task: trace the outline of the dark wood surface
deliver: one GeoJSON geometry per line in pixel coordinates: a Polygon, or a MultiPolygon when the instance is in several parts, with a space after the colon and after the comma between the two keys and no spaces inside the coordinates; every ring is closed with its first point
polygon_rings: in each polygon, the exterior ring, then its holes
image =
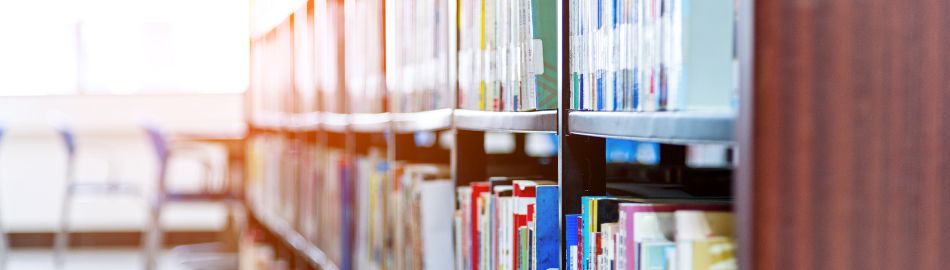
{"type": "Polygon", "coordinates": [[[752,221],[743,242],[742,269],[949,269],[950,263],[950,150],[950,52],[950,1],[832,0],[821,1],[765,0],[755,1],[754,76],[752,95],[751,166],[739,166],[752,179],[740,179],[738,190],[751,198],[752,204],[739,218],[752,221]]]}

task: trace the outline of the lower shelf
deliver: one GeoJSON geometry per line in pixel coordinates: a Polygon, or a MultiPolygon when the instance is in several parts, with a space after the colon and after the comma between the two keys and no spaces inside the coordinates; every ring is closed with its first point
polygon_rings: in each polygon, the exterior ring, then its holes
{"type": "Polygon", "coordinates": [[[338,270],[339,268],[323,251],[305,238],[288,224],[276,218],[267,217],[251,207],[251,212],[255,220],[273,235],[280,239],[285,245],[291,248],[296,255],[302,258],[317,269],[332,270],[338,270]]]}

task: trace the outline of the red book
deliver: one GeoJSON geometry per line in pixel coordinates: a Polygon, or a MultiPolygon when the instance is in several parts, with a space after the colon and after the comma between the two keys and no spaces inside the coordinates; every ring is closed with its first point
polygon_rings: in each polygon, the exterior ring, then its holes
{"type": "MultiPolygon", "coordinates": [[[[577,265],[579,268],[582,264],[584,247],[583,242],[583,241],[578,241],[578,247],[576,257],[577,265]]],[[[577,230],[578,239],[582,239],[583,235],[583,230],[584,230],[583,226],[578,226],[578,232],[577,230]]],[[[577,220],[577,224],[584,224],[583,221],[583,217],[582,215],[578,215],[577,220]]]]}
{"type": "Polygon", "coordinates": [[[489,182],[474,182],[470,184],[472,192],[470,205],[471,209],[471,252],[471,259],[472,269],[479,269],[479,251],[480,249],[479,244],[480,240],[479,237],[482,232],[478,231],[478,226],[479,222],[478,215],[478,201],[481,197],[481,194],[489,192],[491,186],[489,182]]]}
{"type": "Polygon", "coordinates": [[[536,182],[524,180],[515,180],[513,183],[513,197],[515,197],[513,216],[513,232],[515,232],[512,249],[512,254],[513,266],[518,266],[519,250],[519,238],[517,234],[519,227],[527,225],[528,219],[528,206],[534,204],[536,196],[536,182]]]}

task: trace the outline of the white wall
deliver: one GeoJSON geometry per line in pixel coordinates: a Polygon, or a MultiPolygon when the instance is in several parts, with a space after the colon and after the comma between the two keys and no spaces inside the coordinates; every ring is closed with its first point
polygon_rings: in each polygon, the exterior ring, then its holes
{"type": "MultiPolygon", "coordinates": [[[[81,179],[102,179],[106,168],[96,159],[113,149],[119,168],[119,178],[136,184],[150,192],[154,190],[156,179],[156,162],[153,150],[139,128],[144,119],[149,119],[173,133],[240,134],[244,130],[241,94],[217,94],[213,95],[145,95],[111,96],[107,95],[71,96],[0,97],[0,120],[7,131],[0,140],[0,223],[9,231],[52,231],[58,225],[64,188],[65,164],[64,145],[51,126],[50,119],[61,119],[77,131],[79,147],[79,174],[81,179]]],[[[76,198],[71,220],[78,231],[120,231],[141,229],[146,219],[145,202],[142,197],[106,197],[93,195],[76,198]]],[[[163,223],[173,229],[186,230],[215,229],[223,224],[224,208],[219,205],[208,204],[200,205],[189,204],[175,206],[166,211],[163,223]]],[[[172,175],[180,186],[198,182],[195,164],[178,162],[172,164],[172,175]]],[[[223,160],[224,152],[216,151],[216,159],[223,160]]]]}

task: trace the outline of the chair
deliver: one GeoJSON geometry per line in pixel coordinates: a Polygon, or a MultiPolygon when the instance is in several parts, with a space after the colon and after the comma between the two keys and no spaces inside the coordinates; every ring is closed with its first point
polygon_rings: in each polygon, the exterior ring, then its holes
{"type": "Polygon", "coordinates": [[[77,157],[77,144],[75,134],[65,125],[59,125],[56,129],[62,140],[66,149],[67,158],[66,177],[66,186],[61,208],[60,224],[54,239],[54,259],[58,267],[62,268],[65,262],[65,253],[69,247],[70,216],[72,208],[72,199],[76,194],[81,193],[104,195],[123,195],[144,196],[142,190],[133,183],[123,183],[117,177],[116,155],[106,146],[100,145],[106,153],[105,163],[107,167],[107,175],[103,182],[78,181],[76,173],[77,157]]]}
{"type": "MultiPolygon", "coordinates": [[[[235,187],[230,186],[228,181],[224,181],[223,185],[217,187],[210,182],[210,174],[213,168],[213,161],[210,156],[201,153],[207,153],[207,149],[198,144],[178,143],[172,144],[162,131],[156,125],[145,125],[144,128],[155,151],[158,163],[158,192],[152,203],[150,229],[148,233],[147,245],[149,250],[146,269],[155,269],[157,265],[156,256],[163,242],[163,233],[160,220],[163,207],[170,203],[179,202],[224,202],[230,207],[241,205],[240,197],[235,187]],[[203,166],[204,172],[203,185],[201,191],[191,192],[178,192],[167,189],[169,162],[172,158],[185,158],[189,152],[192,158],[203,166]]],[[[219,256],[225,253],[220,252],[224,247],[219,242],[177,247],[172,251],[196,257],[191,261],[197,268],[212,267],[207,265],[230,265],[232,260],[236,268],[237,257],[219,256]]]]}
{"type": "MultiPolygon", "coordinates": [[[[0,270],[6,269],[7,257],[10,249],[9,246],[9,242],[6,231],[0,225],[0,270]]],[[[2,139],[4,132],[3,126],[0,126],[0,139],[2,139]]]]}

